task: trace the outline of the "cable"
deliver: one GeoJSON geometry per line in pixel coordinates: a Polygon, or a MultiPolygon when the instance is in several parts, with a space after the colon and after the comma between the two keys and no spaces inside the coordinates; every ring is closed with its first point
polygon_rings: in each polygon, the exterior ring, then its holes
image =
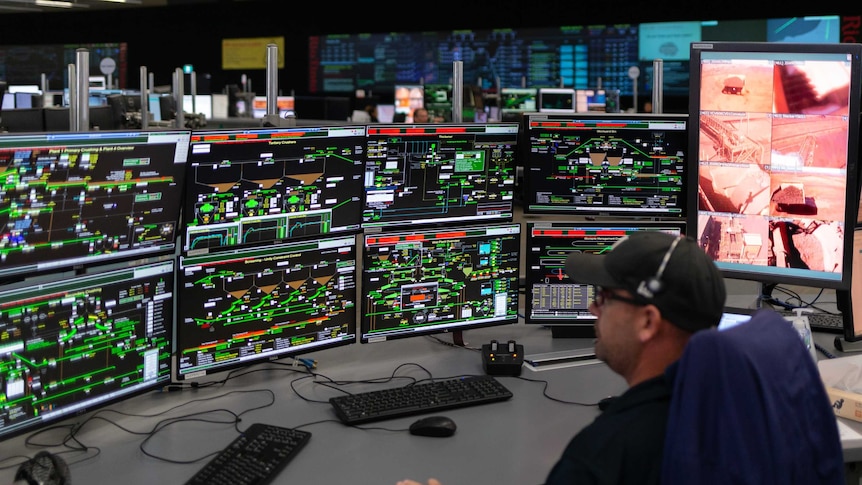
{"type": "Polygon", "coordinates": [[[829,359],[833,359],[837,356],[833,354],[826,349],[826,348],[819,344],[815,342],[814,344],[816,349],[829,359]]]}

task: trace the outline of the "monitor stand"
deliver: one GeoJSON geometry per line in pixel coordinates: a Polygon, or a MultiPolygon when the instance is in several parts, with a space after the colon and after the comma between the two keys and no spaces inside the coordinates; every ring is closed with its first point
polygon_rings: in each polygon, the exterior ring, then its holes
{"type": "Polygon", "coordinates": [[[453,345],[460,347],[465,347],[465,343],[463,337],[463,332],[460,330],[456,330],[452,332],[452,335],[453,345]]]}
{"type": "Polygon", "coordinates": [[[592,339],[596,337],[594,328],[592,324],[587,325],[554,325],[550,326],[552,334],[552,338],[588,338],[592,339]]]}

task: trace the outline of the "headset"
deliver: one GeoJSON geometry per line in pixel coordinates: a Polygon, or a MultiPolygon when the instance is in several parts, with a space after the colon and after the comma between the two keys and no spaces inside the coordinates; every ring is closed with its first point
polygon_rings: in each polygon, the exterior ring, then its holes
{"type": "Polygon", "coordinates": [[[685,236],[680,236],[673,241],[664,255],[657,270],[655,275],[640,282],[636,291],[638,295],[648,299],[654,298],[656,294],[662,291],[664,287],[662,277],[667,265],[680,241],[685,236]]]}
{"type": "Polygon", "coordinates": [[[41,451],[32,458],[21,464],[16,473],[14,484],[33,485],[67,485],[71,483],[69,468],[65,461],[57,455],[45,451],[41,451]]]}

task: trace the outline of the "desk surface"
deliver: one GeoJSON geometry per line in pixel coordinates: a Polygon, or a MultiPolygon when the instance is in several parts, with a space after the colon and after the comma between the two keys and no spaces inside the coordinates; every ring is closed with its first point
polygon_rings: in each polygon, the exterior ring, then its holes
{"type": "MultiPolygon", "coordinates": [[[[106,483],[110,477],[122,477],[123,485],[183,483],[205,463],[177,464],[147,456],[141,449],[145,432],[167,419],[210,410],[226,410],[239,414],[274,401],[273,405],[242,414],[241,429],[257,421],[304,428],[312,433],[310,442],[277,478],[275,483],[362,483],[388,485],[405,478],[438,478],[445,484],[484,483],[526,485],[541,483],[571,437],[599,413],[595,405],[602,397],[622,393],[626,383],[601,362],[542,371],[523,370],[521,377],[498,377],[515,395],[508,401],[441,412],[455,420],[459,430],[450,438],[412,437],[406,429],[417,417],[395,419],[369,424],[370,430],[354,429],[339,423],[326,400],[340,392],[301,377],[285,365],[263,364],[248,368],[256,371],[218,386],[166,393],[148,393],[66,422],[80,422],[94,414],[103,417],[84,424],[77,437],[83,444],[101,450],[97,457],[85,460],[80,453],[62,454],[70,466],[74,483],[106,483]],[[554,398],[591,405],[559,403],[542,395],[546,384],[526,379],[548,381],[547,393],[554,398]]],[[[591,339],[552,338],[549,329],[521,324],[465,331],[466,348],[451,347],[428,336],[373,344],[356,344],[307,355],[319,361],[318,373],[335,381],[356,381],[385,378],[393,375],[426,378],[425,368],[435,377],[482,373],[480,352],[474,350],[493,339],[504,342],[512,338],[524,345],[526,354],[554,352],[592,347],[591,339]]],[[[146,452],[172,460],[190,460],[221,449],[237,435],[231,424],[185,421],[169,426],[144,444],[146,452]]],[[[25,447],[26,434],[0,443],[0,458],[35,454],[44,447],[25,447]]],[[[862,440],[845,441],[845,461],[862,461],[862,440]]],[[[343,387],[355,392],[403,384],[404,380],[385,384],[352,384],[343,387]]],[[[16,466],[0,471],[0,483],[12,483],[16,466]]],[[[831,351],[833,334],[818,334],[815,339],[831,351]]],[[[200,417],[224,421],[230,414],[216,411],[200,417]]],[[[862,423],[840,419],[856,432],[862,433],[862,423]]],[[[55,442],[59,433],[39,435],[41,442],[55,442]]],[[[451,335],[437,335],[443,342],[451,342],[451,335]]],[[[62,448],[46,448],[55,454],[62,448]]]]}
{"type": "MultiPolygon", "coordinates": [[[[459,425],[455,435],[448,438],[413,437],[405,430],[417,417],[386,420],[368,426],[389,429],[360,430],[339,423],[327,401],[340,392],[302,378],[284,366],[264,364],[249,368],[261,371],[230,380],[226,385],[167,393],[158,392],[141,395],[94,413],[117,424],[98,419],[88,422],[77,436],[83,444],[101,449],[99,456],[86,461],[77,453],[60,455],[69,463],[74,483],[105,483],[111,476],[121,477],[124,485],[185,482],[205,463],[175,464],[149,457],[139,448],[145,437],[121,430],[118,426],[142,433],[165,419],[207,410],[224,409],[237,413],[269,403],[274,392],[275,404],[243,415],[240,429],[257,420],[292,427],[301,426],[312,433],[309,443],[278,477],[275,483],[358,483],[393,484],[405,478],[425,479],[436,476],[445,484],[484,483],[528,485],[541,483],[571,437],[598,414],[596,406],[559,403],[543,396],[544,384],[524,379],[548,380],[547,394],[562,400],[593,404],[604,397],[622,392],[626,383],[603,364],[599,363],[537,372],[524,368],[521,377],[498,377],[515,395],[509,401],[445,411],[459,425]],[[179,404],[210,398],[179,408],[179,404]],[[137,415],[125,416],[106,409],[137,415]]],[[[393,374],[425,379],[425,369],[435,377],[483,373],[479,351],[449,346],[427,336],[372,344],[356,344],[307,355],[318,360],[318,373],[336,381],[380,379],[393,374]]],[[[145,444],[146,451],[173,460],[190,460],[220,449],[237,435],[231,424],[187,422],[169,426],[145,444]]],[[[561,351],[592,346],[590,339],[553,339],[547,328],[521,324],[466,331],[463,336],[467,347],[477,348],[493,339],[503,341],[514,339],[524,345],[526,354],[561,351]]],[[[24,435],[0,443],[0,457],[32,455],[44,448],[24,447],[24,435]]],[[[403,380],[386,384],[353,384],[344,388],[352,391],[376,389],[407,383],[403,380]]],[[[14,468],[0,471],[0,483],[12,483],[14,468]]],[[[42,441],[55,441],[59,433],[40,435],[42,441]]],[[[215,412],[208,417],[224,420],[229,414],[215,412]]],[[[451,336],[442,334],[439,339],[451,343],[451,336]]],[[[55,454],[61,448],[47,448],[55,454]]]]}

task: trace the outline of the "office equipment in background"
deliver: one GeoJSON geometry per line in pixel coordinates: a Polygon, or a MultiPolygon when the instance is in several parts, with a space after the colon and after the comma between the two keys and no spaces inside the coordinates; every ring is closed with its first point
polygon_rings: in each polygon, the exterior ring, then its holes
{"type": "Polygon", "coordinates": [[[0,206],[7,209],[0,214],[3,245],[0,249],[0,277],[31,275],[45,271],[57,271],[124,258],[136,258],[175,250],[190,131],[167,130],[155,132],[129,131],[95,131],[68,133],[9,134],[4,136],[0,145],[0,162],[7,170],[6,188],[0,197],[0,206]]]}
{"type": "Polygon", "coordinates": [[[162,121],[161,106],[160,97],[163,95],[157,94],[150,93],[152,94],[148,94],[148,109],[150,116],[150,120],[158,122],[162,121]]]}
{"type": "Polygon", "coordinates": [[[376,104],[378,122],[383,123],[392,123],[395,112],[395,104],[376,104]]]}
{"type": "Polygon", "coordinates": [[[577,100],[575,90],[570,88],[538,88],[538,111],[544,113],[554,113],[567,114],[574,113],[577,108],[577,100]]]}
{"type": "Polygon", "coordinates": [[[227,119],[229,115],[229,107],[228,102],[229,96],[226,94],[221,94],[215,93],[211,95],[212,97],[212,115],[213,119],[227,119]]]}
{"type": "Polygon", "coordinates": [[[115,121],[112,108],[106,105],[99,106],[89,106],[89,118],[90,128],[93,130],[112,130],[121,129],[120,125],[115,124],[115,121]]]}
{"type": "MultiPolygon", "coordinates": [[[[423,105],[428,111],[430,120],[453,121],[453,88],[451,84],[424,84],[424,94],[423,105]]],[[[463,95],[465,97],[463,104],[468,105],[470,90],[464,90],[463,95]]]]}
{"type": "Polygon", "coordinates": [[[51,132],[66,131],[70,131],[71,127],[70,111],[70,107],[43,107],[43,113],[45,125],[45,130],[51,132]]]}
{"type": "Polygon", "coordinates": [[[33,107],[29,108],[19,108],[4,110],[0,111],[0,128],[5,131],[11,133],[21,133],[44,132],[45,128],[44,108],[40,107],[33,107]]]}
{"type": "Polygon", "coordinates": [[[189,159],[184,214],[184,237],[183,250],[197,254],[236,247],[251,246],[341,232],[359,232],[361,221],[365,141],[366,126],[356,125],[283,128],[215,130],[196,132],[192,138],[189,159]]]}
{"type": "Polygon", "coordinates": [[[356,342],[358,265],[356,253],[357,243],[355,234],[318,237],[284,244],[271,243],[254,248],[228,249],[215,253],[195,255],[180,255],[178,282],[180,288],[176,334],[176,371],[178,380],[192,379],[234,368],[356,342]]]}
{"type": "Polygon", "coordinates": [[[510,220],[513,216],[515,170],[519,127],[517,123],[462,124],[446,123],[414,125],[369,125],[368,130],[365,163],[365,205],[362,217],[362,226],[367,230],[419,224],[464,224],[486,220],[510,220]]]}
{"type": "Polygon", "coordinates": [[[190,485],[195,484],[229,483],[235,485],[270,483],[306,445],[311,436],[310,432],[293,428],[288,428],[270,424],[253,423],[193,476],[186,484],[190,485]]]}
{"type": "Polygon", "coordinates": [[[424,107],[424,85],[395,85],[394,90],[394,96],[395,112],[401,114],[405,115],[407,122],[412,122],[412,114],[414,109],[420,107],[424,107]]]}
{"type": "Polygon", "coordinates": [[[203,115],[205,119],[213,119],[212,100],[212,96],[199,94],[194,96],[186,94],[183,98],[183,108],[184,112],[203,115]]]}
{"type": "Polygon", "coordinates": [[[682,218],[686,215],[686,198],[690,178],[687,174],[689,163],[688,114],[647,114],[578,113],[572,115],[533,113],[527,115],[524,133],[529,145],[524,151],[524,212],[537,214],[602,215],[608,216],[682,218]]]}
{"type": "Polygon", "coordinates": [[[160,112],[162,121],[170,121],[175,119],[177,114],[177,108],[176,98],[172,95],[163,95],[159,97],[160,112]]]}
{"type": "Polygon", "coordinates": [[[537,104],[538,88],[501,88],[500,93],[500,109],[499,113],[501,121],[521,121],[523,113],[537,111],[537,104]]]}
{"type": "Polygon", "coordinates": [[[41,427],[170,383],[173,320],[174,260],[168,257],[133,266],[123,263],[95,268],[82,274],[56,274],[6,286],[0,292],[0,307],[3,316],[0,331],[4,336],[4,346],[16,358],[5,359],[0,374],[0,390],[5,398],[0,404],[0,440],[41,427]]]}
{"type": "Polygon", "coordinates": [[[543,325],[551,328],[553,337],[567,337],[590,338],[595,336],[593,325],[596,318],[588,309],[594,298],[594,286],[572,282],[565,274],[565,260],[571,252],[584,252],[601,254],[607,251],[620,239],[638,231],[659,231],[678,236],[685,233],[685,225],[683,221],[661,222],[645,220],[637,221],[539,221],[527,220],[526,225],[526,239],[524,285],[526,297],[524,322],[528,325],[543,325]]]}
{"type": "Polygon", "coordinates": [[[357,393],[330,398],[330,403],[337,417],[345,424],[354,425],[395,418],[423,414],[429,414],[449,409],[499,402],[509,399],[514,395],[494,377],[487,375],[476,375],[433,380],[399,387],[357,393]]]}
{"type": "Polygon", "coordinates": [[[461,341],[461,331],[473,328],[514,323],[518,320],[521,225],[517,223],[489,223],[482,225],[451,225],[444,227],[407,230],[374,234],[365,233],[363,237],[362,276],[363,300],[360,324],[360,341],[366,343],[443,332],[453,332],[456,343],[461,341]]]}
{"type": "Polygon", "coordinates": [[[697,156],[690,179],[698,181],[697,190],[690,190],[688,229],[727,277],[758,282],[763,285],[762,300],[773,301],[770,292],[777,283],[846,290],[850,289],[853,241],[851,229],[857,220],[858,189],[856,172],[862,76],[862,44],[807,44],[715,42],[691,45],[690,153],[697,156]]]}
{"type": "Polygon", "coordinates": [[[4,92],[2,96],[2,105],[0,105],[0,109],[4,110],[13,109],[15,108],[15,94],[8,92],[4,92]]]}

